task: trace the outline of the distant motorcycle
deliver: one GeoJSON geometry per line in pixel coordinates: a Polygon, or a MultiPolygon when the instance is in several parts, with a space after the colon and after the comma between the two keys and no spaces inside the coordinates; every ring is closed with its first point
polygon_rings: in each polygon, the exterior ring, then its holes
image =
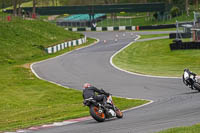
{"type": "Polygon", "coordinates": [[[188,69],[185,69],[183,75],[182,79],[183,77],[183,83],[187,86],[188,86],[193,90],[198,90],[200,93],[200,79],[198,78],[197,78],[196,74],[192,72],[188,69]]]}
{"type": "Polygon", "coordinates": [[[113,104],[112,97],[110,94],[107,98],[107,102],[106,103],[108,104],[104,105],[103,102],[98,102],[94,99],[93,98],[85,99],[83,103],[84,105],[89,107],[90,111],[90,114],[96,121],[101,122],[105,121],[105,119],[114,118],[114,117],[121,118],[123,117],[123,113],[113,104]]]}

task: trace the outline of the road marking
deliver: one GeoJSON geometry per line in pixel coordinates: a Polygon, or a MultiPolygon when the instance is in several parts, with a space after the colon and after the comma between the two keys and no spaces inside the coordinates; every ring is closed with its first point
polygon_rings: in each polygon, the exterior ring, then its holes
{"type": "MultiPolygon", "coordinates": [[[[41,78],[34,70],[33,67],[33,65],[35,65],[39,63],[40,63],[54,59],[64,56],[73,52],[75,50],[68,52],[58,56],[54,57],[48,59],[33,63],[30,65],[30,68],[33,74],[39,79],[50,82],[51,83],[52,83],[65,88],[69,88],[71,87],[61,85],[61,84],[51,81],[41,78]]],[[[97,41],[92,44],[91,45],[76,49],[77,50],[83,49],[89,47],[90,47],[98,43],[99,43],[100,40],[95,38],[97,41]]]]}
{"type": "Polygon", "coordinates": [[[180,79],[180,77],[174,77],[160,76],[147,75],[143,74],[136,73],[125,70],[118,67],[113,63],[113,58],[119,53],[128,47],[133,43],[137,41],[140,37],[139,35],[136,35],[137,37],[135,40],[124,47],[122,48],[111,56],[110,60],[110,64],[115,68],[121,71],[134,75],[146,77],[155,78],[161,78],[176,79],[180,79]]]}
{"type": "MultiPolygon", "coordinates": [[[[90,120],[93,118],[89,116],[87,117],[78,118],[76,119],[66,120],[62,122],[56,122],[52,124],[43,125],[39,126],[31,127],[27,129],[23,130],[18,130],[15,132],[4,132],[7,133],[23,133],[29,131],[38,130],[42,129],[55,127],[62,126],[63,126],[76,123],[85,121],[90,120]]],[[[69,88],[69,87],[61,85],[61,84],[56,83],[52,81],[47,80],[42,78],[34,71],[33,66],[33,65],[44,62],[50,60],[58,58],[71,53],[72,52],[74,51],[70,51],[70,52],[65,53],[61,55],[48,59],[41,61],[33,63],[32,63],[30,67],[32,72],[34,73],[36,77],[42,80],[47,81],[51,83],[55,84],[59,86],[61,86],[65,88],[69,88]]],[[[143,105],[135,107],[125,110],[122,111],[124,112],[132,110],[143,107],[144,106],[148,105],[154,102],[155,101],[149,100],[146,101],[151,101],[143,105]]],[[[89,47],[98,43],[99,43],[100,40],[98,39],[96,40],[98,41],[88,46],[81,48],[75,50],[78,50],[89,47]]],[[[134,98],[127,98],[128,99],[136,99],[134,98]]],[[[139,99],[142,100],[147,100],[145,99],[139,99]]],[[[122,98],[126,98],[126,97],[120,97],[122,98]]]]}

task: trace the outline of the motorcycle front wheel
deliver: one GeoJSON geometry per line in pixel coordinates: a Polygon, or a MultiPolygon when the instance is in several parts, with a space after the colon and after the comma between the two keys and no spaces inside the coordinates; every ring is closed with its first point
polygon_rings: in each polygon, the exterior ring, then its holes
{"type": "Polygon", "coordinates": [[[198,83],[194,83],[194,87],[196,90],[200,92],[200,84],[198,83]]]}
{"type": "Polygon", "coordinates": [[[105,114],[102,109],[101,111],[99,108],[100,107],[92,106],[94,105],[90,106],[90,114],[96,121],[101,122],[105,121],[105,114]]]}
{"type": "Polygon", "coordinates": [[[116,109],[116,117],[118,118],[122,118],[123,116],[123,112],[120,111],[120,109],[116,109]]]}

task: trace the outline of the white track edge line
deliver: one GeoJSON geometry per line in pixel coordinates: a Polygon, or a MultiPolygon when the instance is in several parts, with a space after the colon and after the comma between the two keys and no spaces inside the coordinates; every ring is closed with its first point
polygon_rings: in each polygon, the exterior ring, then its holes
{"type": "Polygon", "coordinates": [[[126,48],[130,46],[132,44],[136,42],[141,36],[140,35],[136,35],[137,37],[134,41],[129,43],[129,44],[122,48],[111,56],[110,60],[110,64],[115,68],[121,71],[125,72],[129,74],[140,76],[154,78],[158,78],[173,79],[180,79],[180,77],[174,77],[160,76],[147,75],[143,74],[136,73],[125,70],[118,67],[113,63],[113,59],[115,56],[126,48]]]}
{"type": "MultiPolygon", "coordinates": [[[[54,57],[44,60],[33,63],[30,65],[31,70],[37,78],[43,80],[57,85],[65,88],[70,88],[66,86],[64,86],[62,85],[52,81],[47,80],[42,78],[34,71],[33,66],[33,65],[44,62],[50,60],[61,57],[62,56],[69,54],[75,50],[68,52],[58,56],[54,57]]],[[[125,110],[121,111],[124,112],[126,112],[132,110],[137,109],[150,104],[154,102],[153,100],[142,99],[134,98],[122,97],[120,98],[133,99],[140,100],[144,100],[151,101],[147,103],[139,106],[135,107],[125,110]]],[[[77,50],[83,49],[89,47],[90,47],[100,42],[100,40],[96,38],[94,38],[98,41],[90,45],[82,48],[76,49],[77,50]]],[[[15,133],[24,132],[27,130],[20,130],[16,132],[4,132],[7,133],[15,133]]],[[[67,125],[80,122],[81,121],[76,121],[78,122],[69,122],[69,124],[65,124],[63,125],[67,125]]],[[[88,120],[82,120],[84,121],[91,120],[91,118],[86,119],[88,120]]],[[[53,124],[49,124],[51,125],[54,125],[55,126],[54,122],[53,124]]],[[[60,123],[64,123],[62,122],[57,122],[60,123]]],[[[119,97],[121,96],[116,96],[119,97]]]]}
{"type": "Polygon", "coordinates": [[[58,83],[41,78],[35,71],[34,72],[33,65],[37,65],[36,64],[44,62],[50,60],[58,58],[71,53],[76,50],[84,49],[85,48],[90,47],[98,43],[99,43],[100,40],[96,38],[94,39],[98,40],[92,44],[91,45],[76,49],[69,52],[67,52],[61,55],[47,59],[33,63],[30,65],[30,70],[31,68],[32,74],[33,72],[35,76],[39,79],[50,82],[51,83],[52,83],[65,88],[70,88],[68,86],[64,86],[58,83]]]}
{"type": "Polygon", "coordinates": [[[122,112],[126,112],[132,110],[140,108],[153,103],[155,102],[152,100],[146,99],[132,98],[125,97],[117,96],[116,96],[114,97],[123,98],[135,100],[140,100],[149,101],[145,104],[144,104],[131,108],[124,110],[122,110],[122,112]]]}

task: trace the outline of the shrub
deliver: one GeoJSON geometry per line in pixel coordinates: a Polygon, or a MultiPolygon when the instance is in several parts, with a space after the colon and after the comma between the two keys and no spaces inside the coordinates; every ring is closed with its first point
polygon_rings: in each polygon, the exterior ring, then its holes
{"type": "Polygon", "coordinates": [[[175,6],[171,8],[170,13],[172,17],[175,17],[180,15],[180,9],[177,7],[175,6]]]}

